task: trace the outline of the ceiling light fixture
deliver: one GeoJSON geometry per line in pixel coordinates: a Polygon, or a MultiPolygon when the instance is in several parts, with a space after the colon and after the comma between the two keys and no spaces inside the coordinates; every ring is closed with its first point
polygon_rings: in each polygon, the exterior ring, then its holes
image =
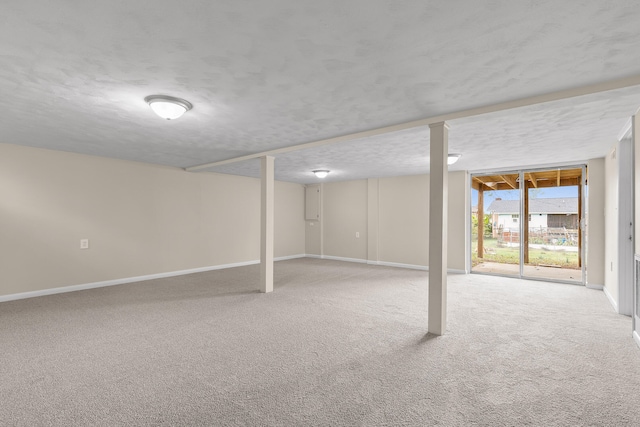
{"type": "Polygon", "coordinates": [[[461,156],[461,154],[449,154],[448,156],[447,163],[448,165],[452,165],[458,161],[461,156]]]}
{"type": "Polygon", "coordinates": [[[324,178],[328,175],[330,171],[328,170],[313,170],[312,172],[319,178],[324,178]]]}
{"type": "Polygon", "coordinates": [[[143,100],[148,103],[152,110],[159,116],[167,120],[171,120],[179,118],[187,111],[193,108],[191,103],[183,99],[162,95],[152,95],[147,97],[143,100]]]}

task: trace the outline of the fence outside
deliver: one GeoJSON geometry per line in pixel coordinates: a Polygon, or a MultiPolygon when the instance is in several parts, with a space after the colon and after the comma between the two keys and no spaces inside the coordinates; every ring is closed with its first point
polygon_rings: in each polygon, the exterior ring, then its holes
{"type": "MultiPolygon", "coordinates": [[[[564,227],[557,228],[549,227],[529,227],[529,244],[553,246],[578,246],[578,229],[568,229],[564,227]]],[[[520,233],[519,229],[499,227],[497,231],[497,240],[499,245],[502,244],[506,245],[519,244],[520,240],[520,233]]]]}

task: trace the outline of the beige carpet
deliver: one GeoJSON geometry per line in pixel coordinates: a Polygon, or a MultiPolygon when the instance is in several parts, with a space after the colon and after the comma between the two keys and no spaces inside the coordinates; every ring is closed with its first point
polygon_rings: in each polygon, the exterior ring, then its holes
{"type": "Polygon", "coordinates": [[[257,294],[258,265],[31,299],[0,304],[0,426],[83,425],[335,426],[339,425],[442,426],[640,426],[640,352],[631,337],[631,319],[614,313],[602,292],[575,286],[474,275],[449,275],[449,331],[442,337],[426,336],[427,272],[309,259],[301,259],[276,263],[276,291],[271,294],[257,294]]]}

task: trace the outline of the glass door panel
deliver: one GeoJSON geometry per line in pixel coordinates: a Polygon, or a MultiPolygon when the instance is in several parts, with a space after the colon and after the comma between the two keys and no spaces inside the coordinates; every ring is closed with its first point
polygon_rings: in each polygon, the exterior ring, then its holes
{"type": "Polygon", "coordinates": [[[505,173],[498,175],[473,175],[472,180],[472,227],[472,272],[496,274],[514,276],[520,276],[520,192],[518,188],[519,173],[505,173]]]}
{"type": "Polygon", "coordinates": [[[580,219],[582,215],[581,203],[582,168],[573,169],[533,171],[524,173],[524,210],[527,220],[523,228],[523,276],[561,281],[582,282],[582,272],[580,219]]]}

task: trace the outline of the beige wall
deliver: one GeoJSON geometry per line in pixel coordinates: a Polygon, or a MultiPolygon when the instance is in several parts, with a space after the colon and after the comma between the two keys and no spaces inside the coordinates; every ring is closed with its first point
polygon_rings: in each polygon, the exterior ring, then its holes
{"type": "Polygon", "coordinates": [[[447,256],[449,269],[464,271],[469,271],[468,264],[468,252],[467,241],[470,229],[470,184],[467,179],[468,174],[463,171],[449,173],[448,212],[448,252],[447,256]]]}
{"type": "Polygon", "coordinates": [[[362,180],[351,181],[323,184],[322,193],[322,210],[323,222],[322,226],[323,234],[323,255],[366,260],[367,254],[367,191],[367,180],[362,180]],[[360,237],[355,237],[358,232],[360,237]]]}
{"type": "MultiPolygon", "coordinates": [[[[324,184],[322,192],[322,235],[324,251],[321,255],[364,260],[373,263],[385,263],[428,266],[429,175],[417,175],[343,182],[324,184]],[[360,238],[355,237],[355,231],[360,231],[360,238]]],[[[448,265],[450,269],[465,271],[467,253],[466,240],[469,205],[469,191],[466,172],[451,172],[449,178],[448,265]]],[[[318,222],[312,227],[307,220],[307,238],[313,238],[312,242],[307,241],[307,249],[319,249],[318,222]]]]}
{"type": "Polygon", "coordinates": [[[605,282],[605,206],[605,158],[588,160],[588,192],[586,218],[587,222],[586,241],[586,285],[602,286],[605,282]]]}
{"type": "Polygon", "coordinates": [[[322,254],[321,245],[322,231],[321,226],[322,224],[320,220],[316,221],[307,221],[305,233],[306,233],[305,249],[305,253],[308,255],[314,255],[319,256],[322,254]]]}
{"type": "MultiPolygon", "coordinates": [[[[259,256],[259,180],[235,176],[187,172],[177,169],[75,154],[0,144],[0,296],[58,287],[257,260],[259,256]],[[81,238],[90,238],[90,250],[78,249],[81,238]]],[[[304,199],[303,186],[277,182],[276,187],[276,256],[304,254],[304,199]]]]}
{"type": "Polygon", "coordinates": [[[378,233],[379,261],[386,262],[424,266],[428,265],[429,191],[429,175],[424,175],[384,178],[379,180],[379,218],[378,233]]]}
{"type": "Polygon", "coordinates": [[[322,256],[322,190],[323,186],[319,184],[313,184],[306,187],[320,190],[319,205],[319,213],[320,217],[316,220],[307,220],[305,226],[305,250],[307,255],[311,255],[322,256]]]}
{"type": "Polygon", "coordinates": [[[299,184],[276,181],[275,186],[275,229],[274,244],[275,248],[274,253],[274,257],[282,257],[305,254],[305,232],[304,209],[304,186],[299,184]]]}
{"type": "Polygon", "coordinates": [[[608,154],[605,159],[605,212],[604,216],[605,222],[605,264],[604,262],[605,284],[606,289],[617,306],[618,298],[618,272],[617,268],[618,256],[618,167],[616,146],[608,154]]]}
{"type": "Polygon", "coordinates": [[[368,205],[368,214],[367,253],[367,261],[379,260],[379,179],[375,178],[367,179],[368,189],[367,201],[368,205]]]}

